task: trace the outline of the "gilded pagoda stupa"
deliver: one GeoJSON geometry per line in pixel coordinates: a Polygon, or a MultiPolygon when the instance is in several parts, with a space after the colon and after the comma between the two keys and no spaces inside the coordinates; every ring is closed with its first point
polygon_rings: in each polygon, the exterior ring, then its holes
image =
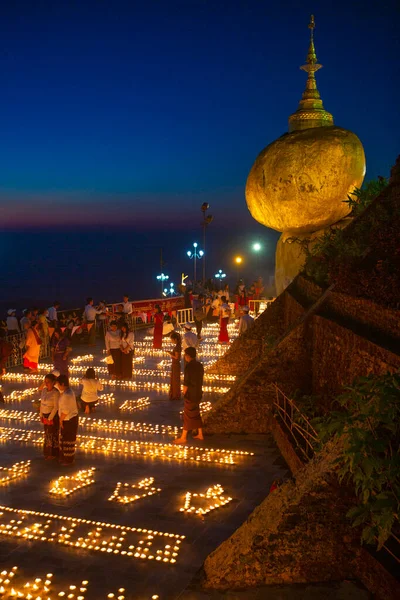
{"type": "Polygon", "coordinates": [[[296,112],[289,117],[289,131],[267,146],[258,156],[248,176],[246,187],[246,201],[252,216],[261,223],[282,233],[277,245],[275,281],[278,295],[286,287],[299,271],[304,261],[301,245],[291,242],[295,240],[314,239],[320,236],[327,227],[334,226],[342,227],[347,224],[346,216],[350,213],[349,205],[344,202],[355,187],[361,187],[365,173],[365,156],[362,144],[354,133],[334,125],[333,116],[325,110],[317,87],[315,73],[323,66],[318,64],[314,43],[315,20],[311,15],[310,30],[310,42],[306,63],[300,68],[307,73],[306,86],[296,112]]]}

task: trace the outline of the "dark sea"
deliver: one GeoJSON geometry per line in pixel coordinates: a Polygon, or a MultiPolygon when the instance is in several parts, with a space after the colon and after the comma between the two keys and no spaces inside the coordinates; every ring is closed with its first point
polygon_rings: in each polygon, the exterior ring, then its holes
{"type": "MultiPolygon", "coordinates": [[[[105,227],[96,229],[79,228],[17,231],[0,231],[0,317],[5,318],[8,307],[20,310],[29,306],[48,307],[56,300],[61,301],[61,309],[83,307],[87,296],[93,296],[96,302],[103,299],[110,303],[119,301],[126,292],[132,300],[161,297],[161,287],[156,277],[160,272],[160,257],[162,248],[163,270],[176,286],[180,283],[182,271],[193,279],[193,261],[187,257],[186,251],[191,248],[193,241],[201,242],[201,236],[192,230],[136,231],[130,229],[105,227]]],[[[261,257],[247,256],[245,250],[250,247],[252,233],[230,230],[214,231],[207,242],[206,275],[210,277],[221,268],[228,276],[227,280],[233,288],[239,275],[248,283],[260,274],[266,280],[274,273],[274,254],[277,235],[265,228],[265,246],[267,250],[261,257]],[[241,253],[245,258],[243,267],[238,271],[232,260],[236,253],[241,253]]],[[[197,261],[198,280],[202,273],[202,263],[197,261]]]]}

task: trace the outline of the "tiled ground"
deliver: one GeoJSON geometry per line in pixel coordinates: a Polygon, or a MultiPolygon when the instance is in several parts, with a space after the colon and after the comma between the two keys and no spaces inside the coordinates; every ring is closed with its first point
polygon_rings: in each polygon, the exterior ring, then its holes
{"type": "MultiPolygon", "coordinates": [[[[0,568],[8,573],[14,565],[19,567],[13,580],[6,573],[0,576],[4,580],[9,579],[8,589],[15,581],[15,591],[33,598],[57,598],[65,591],[65,598],[96,600],[114,596],[132,600],[146,600],[157,594],[161,600],[207,598],[188,586],[200,568],[206,556],[234,531],[266,495],[274,478],[288,476],[287,469],[270,436],[212,436],[192,446],[203,448],[226,449],[253,452],[254,456],[234,456],[235,464],[220,464],[111,454],[77,452],[75,465],[64,470],[55,463],[42,460],[40,447],[29,444],[7,441],[2,443],[0,466],[7,467],[18,461],[32,459],[29,475],[6,485],[0,485],[0,505],[8,507],[89,520],[98,523],[116,524],[184,536],[179,545],[175,563],[136,558],[139,539],[148,544],[148,532],[129,533],[134,550],[131,556],[70,547],[38,540],[30,540],[0,535],[0,568]],[[216,483],[224,487],[224,494],[233,498],[230,503],[204,516],[180,512],[186,491],[201,493],[216,483]],[[49,495],[50,482],[65,474],[72,474],[90,467],[96,467],[95,483],[66,498],[55,498],[49,495]],[[158,493],[124,506],[108,500],[118,482],[134,483],[146,477],[154,477],[154,486],[162,490],[158,493]],[[40,589],[44,582],[37,582],[38,589],[20,587],[28,580],[33,583],[34,578],[45,578],[47,573],[52,573],[54,582],[47,592],[40,589]]],[[[166,390],[129,389],[106,385],[105,392],[113,391],[116,399],[111,405],[100,404],[93,417],[180,426],[181,403],[169,402],[166,390]],[[150,406],[136,412],[122,413],[118,408],[124,400],[150,396],[150,406]]],[[[99,430],[81,429],[81,433],[89,436],[108,437],[169,443],[174,436],[123,432],[115,434],[99,430]]],[[[2,418],[0,422],[3,432],[13,428],[40,431],[40,423],[2,418]]],[[[138,363],[137,368],[159,370],[156,366],[163,357],[150,356],[143,346],[136,351],[136,357],[146,354],[145,363],[138,363]]],[[[21,400],[7,400],[3,408],[32,411],[32,397],[21,400]]],[[[6,396],[12,391],[32,387],[36,382],[17,383],[5,380],[1,385],[6,396]]],[[[204,341],[203,361],[210,360],[215,336],[212,328],[204,341]]],[[[155,536],[149,551],[160,547],[164,558],[173,556],[163,553],[170,538],[155,536]]],[[[152,377],[147,373],[133,377],[140,387],[149,381],[168,382],[167,377],[152,377]]],[[[0,524],[20,519],[20,515],[10,514],[3,510],[0,524]]],[[[74,543],[92,527],[81,523],[79,532],[73,537],[74,543]]],[[[100,366],[102,345],[99,341],[93,365],[100,366]]],[[[36,516],[27,518],[31,526],[36,519],[41,524],[46,517],[36,516]]],[[[214,387],[230,385],[225,382],[205,383],[214,387]]],[[[205,394],[204,400],[216,400],[212,391],[205,394]]],[[[88,348],[78,348],[73,354],[86,353],[88,348]]],[[[260,598],[259,591],[255,590],[251,598],[260,598]]]]}

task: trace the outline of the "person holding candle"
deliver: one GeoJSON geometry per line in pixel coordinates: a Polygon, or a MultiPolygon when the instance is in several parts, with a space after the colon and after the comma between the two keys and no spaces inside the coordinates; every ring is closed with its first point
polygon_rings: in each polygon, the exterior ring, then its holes
{"type": "Polygon", "coordinates": [[[64,466],[74,463],[76,441],[78,426],[78,409],[75,394],[69,385],[69,381],[67,376],[62,374],[58,377],[57,382],[58,388],[60,392],[58,408],[58,412],[60,423],[60,463],[64,466]]]}
{"type": "Polygon", "coordinates": [[[185,444],[187,441],[187,435],[189,430],[197,430],[197,435],[193,436],[194,439],[203,440],[203,423],[201,418],[199,405],[203,394],[202,390],[204,374],[204,369],[202,364],[196,360],[196,349],[192,347],[187,347],[184,356],[186,364],[183,387],[184,403],[184,411],[183,416],[184,422],[182,434],[179,438],[175,439],[173,443],[178,444],[185,444]]]}
{"type": "Polygon", "coordinates": [[[181,386],[180,382],[181,364],[181,355],[182,347],[181,336],[176,332],[171,332],[170,338],[175,344],[173,350],[169,352],[172,358],[171,371],[170,385],[169,392],[169,400],[181,400],[181,386]]]}
{"type": "Polygon", "coordinates": [[[45,380],[39,388],[41,392],[39,413],[41,422],[44,426],[44,438],[43,453],[46,460],[56,459],[59,454],[59,418],[58,413],[60,392],[56,389],[55,384],[57,380],[56,376],[51,373],[45,376],[45,380]]]}

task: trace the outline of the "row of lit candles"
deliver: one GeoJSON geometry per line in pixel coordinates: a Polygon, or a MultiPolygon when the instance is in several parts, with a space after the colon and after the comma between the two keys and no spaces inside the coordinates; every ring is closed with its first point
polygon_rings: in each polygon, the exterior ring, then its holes
{"type": "Polygon", "coordinates": [[[13,465],[9,467],[4,467],[0,466],[0,484],[4,484],[9,482],[15,479],[17,479],[25,475],[29,472],[31,464],[31,460],[18,462],[13,465]]]}
{"type": "Polygon", "coordinates": [[[185,536],[177,534],[150,530],[146,528],[127,526],[104,522],[97,522],[85,519],[29,510],[0,506],[0,535],[52,543],[57,543],[68,546],[131,558],[147,559],[167,563],[176,563],[181,544],[185,536]]]}
{"type": "MultiPolygon", "coordinates": [[[[79,426],[83,428],[92,429],[96,429],[109,432],[119,432],[147,434],[178,435],[179,428],[175,426],[159,424],[134,422],[114,419],[112,420],[81,416],[79,418],[79,426]]],[[[34,412],[12,409],[5,409],[0,409],[0,419],[7,420],[21,421],[25,423],[32,422],[40,422],[40,415],[34,412]]],[[[212,407],[210,402],[200,403],[200,409],[206,411],[212,407]],[[203,409],[201,405],[205,405],[203,409]]]]}
{"type": "MultiPolygon", "coordinates": [[[[159,442],[106,438],[86,435],[79,435],[77,439],[77,447],[83,451],[107,454],[121,454],[127,456],[137,456],[176,461],[186,461],[202,463],[214,463],[226,465],[234,465],[238,459],[254,455],[254,453],[245,451],[196,447],[196,446],[165,444],[159,442]]],[[[30,431],[9,427],[0,427],[0,440],[28,443],[38,445],[43,443],[44,437],[41,431],[30,431]]]]}

